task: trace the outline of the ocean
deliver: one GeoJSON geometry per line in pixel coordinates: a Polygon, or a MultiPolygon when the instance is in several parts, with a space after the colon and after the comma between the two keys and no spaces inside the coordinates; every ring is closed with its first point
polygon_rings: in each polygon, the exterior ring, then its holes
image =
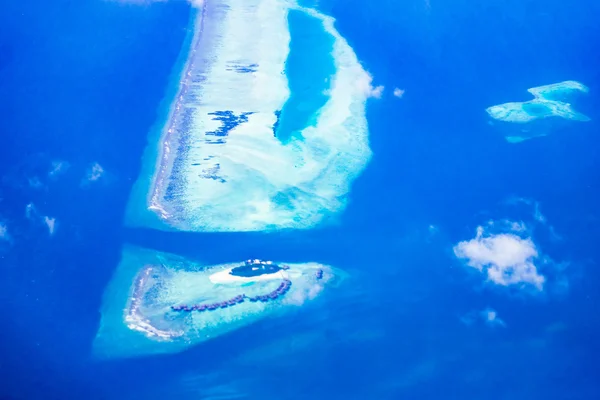
{"type": "MultiPolygon", "coordinates": [[[[598,114],[600,77],[596,56],[600,50],[599,5],[592,1],[461,1],[450,4],[429,0],[363,2],[328,0],[308,3],[336,19],[336,27],[384,93],[366,103],[372,159],[352,185],[347,206],[329,225],[308,230],[265,233],[209,233],[167,232],[124,226],[125,210],[134,183],[139,176],[148,135],[157,120],[190,26],[191,6],[183,1],[137,4],[103,1],[8,2],[0,15],[0,109],[2,113],[0,220],[7,230],[0,245],[2,324],[0,336],[0,397],[8,399],[249,399],[344,398],[349,399],[448,398],[529,399],[588,399],[600,396],[594,361],[599,349],[594,339],[600,330],[594,315],[600,299],[596,291],[598,252],[594,238],[598,237],[598,114]],[[343,268],[351,276],[343,286],[280,318],[270,318],[178,354],[98,361],[90,353],[99,324],[103,293],[117,266],[125,243],[170,252],[212,264],[256,257],[293,262],[313,260],[343,268]],[[453,248],[458,242],[475,238],[477,227],[504,220],[524,222],[540,253],[539,268],[548,279],[542,293],[495,285],[456,258],[453,248]],[[569,124],[546,137],[511,145],[491,124],[484,110],[491,105],[528,100],[527,88],[573,79],[589,87],[588,95],[576,100],[576,109],[590,117],[590,122],[569,124]],[[88,179],[95,162],[105,171],[98,181],[88,179]],[[502,324],[478,317],[493,308],[502,324]],[[45,217],[56,220],[51,233],[45,217]]],[[[306,16],[290,15],[290,31],[307,30],[290,50],[289,81],[300,117],[293,121],[281,120],[280,128],[291,135],[310,120],[326,96],[329,60],[310,57],[329,45],[306,16]]]]}

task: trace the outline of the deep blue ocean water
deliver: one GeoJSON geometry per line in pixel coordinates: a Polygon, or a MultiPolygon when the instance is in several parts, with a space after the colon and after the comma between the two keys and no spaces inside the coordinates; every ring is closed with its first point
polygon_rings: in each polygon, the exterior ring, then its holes
{"type": "Polygon", "coordinates": [[[206,398],[227,393],[227,386],[240,388],[252,399],[340,398],[351,399],[445,398],[530,399],[591,399],[600,397],[596,359],[598,354],[597,285],[599,197],[598,132],[600,76],[597,55],[600,51],[600,3],[580,0],[575,2],[496,0],[484,2],[419,0],[370,2],[321,0],[318,8],[337,19],[336,27],[349,42],[377,85],[385,85],[384,97],[369,101],[368,114],[373,160],[352,188],[351,202],[336,226],[307,232],[271,234],[177,234],[122,228],[125,204],[140,169],[140,157],[188,27],[190,8],[183,2],[156,3],[149,6],[121,5],[113,2],[60,0],[52,3],[37,1],[3,3],[0,18],[0,104],[2,119],[0,218],[7,225],[11,240],[1,245],[0,395],[8,399],[206,398]],[[89,351],[98,326],[102,292],[118,262],[123,242],[199,257],[212,263],[257,256],[294,261],[310,257],[350,271],[352,290],[328,294],[326,310],[317,302],[281,319],[267,321],[177,355],[107,362],[91,361],[89,351]],[[476,227],[489,219],[534,220],[532,206],[505,204],[512,195],[535,200],[549,223],[533,232],[536,243],[547,255],[564,264],[564,271],[545,270],[550,281],[566,277],[568,291],[551,285],[544,293],[533,296],[484,284],[481,277],[453,258],[452,245],[474,236],[476,227]],[[485,107],[510,101],[528,100],[526,88],[571,79],[588,85],[590,94],[577,102],[577,109],[593,119],[587,124],[572,124],[551,135],[517,145],[507,143],[488,123],[485,107]],[[499,329],[480,323],[465,325],[460,317],[489,306],[495,309],[507,326],[499,329]],[[55,217],[58,225],[52,238],[39,220],[27,220],[25,208],[31,202],[39,214],[55,217]],[[94,161],[102,165],[106,174],[91,186],[80,184],[94,161]],[[64,173],[49,177],[52,162],[62,160],[70,164],[64,173]],[[406,90],[402,99],[391,96],[394,86],[406,90]],[[246,368],[233,369],[233,360],[246,359],[246,368]],[[27,180],[37,176],[43,185],[35,189],[27,180]]]}

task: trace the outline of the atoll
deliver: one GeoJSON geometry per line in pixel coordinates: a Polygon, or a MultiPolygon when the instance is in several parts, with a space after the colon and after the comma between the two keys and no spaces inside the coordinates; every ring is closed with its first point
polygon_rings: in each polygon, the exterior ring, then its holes
{"type": "Polygon", "coordinates": [[[117,357],[180,351],[192,345],[221,335],[252,323],[267,316],[282,313],[287,308],[301,305],[306,301],[316,298],[325,287],[337,281],[341,275],[331,267],[316,263],[290,264],[278,264],[256,260],[240,263],[205,266],[181,257],[139,248],[129,247],[124,250],[121,262],[105,293],[100,327],[94,343],[94,352],[99,357],[117,357]],[[260,265],[268,265],[269,269],[260,270],[260,265]]]}
{"type": "Polygon", "coordinates": [[[574,110],[571,104],[565,101],[578,93],[588,93],[588,87],[576,81],[565,81],[558,83],[531,88],[527,91],[533,95],[534,99],[523,102],[511,102],[493,106],[485,110],[493,119],[502,123],[509,123],[509,125],[503,125],[502,128],[508,128],[510,132],[505,134],[506,140],[512,143],[516,143],[539,136],[544,136],[557,127],[557,119],[576,121],[590,121],[588,117],[574,110]]]}
{"type": "Polygon", "coordinates": [[[312,228],[325,218],[342,210],[352,181],[360,174],[371,157],[366,116],[367,93],[359,83],[370,79],[347,42],[336,30],[332,18],[285,0],[223,0],[205,3],[205,11],[199,13],[179,66],[180,70],[160,119],[150,135],[142,172],[131,197],[126,221],[129,226],[141,226],[167,230],[202,231],[260,231],[312,228]],[[284,107],[291,95],[285,71],[291,37],[287,17],[290,10],[301,12],[318,22],[330,39],[330,46],[321,46],[322,56],[331,58],[334,68],[327,91],[320,90],[314,95],[326,98],[323,104],[305,124],[297,136],[283,142],[273,135],[280,121],[293,121],[295,107],[284,107]]]}

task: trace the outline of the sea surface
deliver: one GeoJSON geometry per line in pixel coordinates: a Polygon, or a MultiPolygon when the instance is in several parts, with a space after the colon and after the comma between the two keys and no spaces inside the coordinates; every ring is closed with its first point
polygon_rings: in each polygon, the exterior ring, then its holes
{"type": "MultiPolygon", "coordinates": [[[[315,230],[279,233],[194,234],[123,228],[127,199],[141,168],[141,157],[190,26],[191,6],[183,0],[137,4],[95,0],[9,1],[0,5],[0,106],[2,145],[0,152],[0,221],[6,228],[0,246],[0,398],[13,399],[439,399],[600,399],[600,382],[596,366],[599,353],[598,293],[600,168],[599,162],[600,50],[600,3],[591,0],[559,1],[524,0],[456,1],[417,0],[389,1],[323,0],[306,4],[336,18],[336,28],[350,44],[375,84],[385,86],[381,97],[369,99],[367,111],[373,159],[352,187],[348,207],[332,225],[315,230]],[[351,274],[344,290],[332,291],[284,317],[264,321],[178,354],[109,361],[92,360],[91,346],[99,324],[103,292],[117,266],[124,243],[197,258],[210,264],[256,257],[293,262],[310,260],[335,265],[351,274]],[[477,227],[491,221],[523,221],[544,258],[539,267],[549,281],[541,293],[490,284],[481,273],[456,259],[452,246],[475,237],[477,227]],[[577,100],[575,108],[591,118],[591,122],[567,124],[549,136],[511,145],[491,124],[484,109],[492,105],[529,99],[526,88],[572,79],[589,86],[589,94],[577,100]],[[502,324],[478,317],[493,308],[502,324]],[[90,179],[95,164],[102,166],[102,177],[90,179]]],[[[290,17],[290,30],[306,30],[305,39],[292,44],[288,70],[293,100],[303,116],[280,124],[290,136],[323,102],[330,62],[321,52],[318,26],[298,15],[290,17]]]]}

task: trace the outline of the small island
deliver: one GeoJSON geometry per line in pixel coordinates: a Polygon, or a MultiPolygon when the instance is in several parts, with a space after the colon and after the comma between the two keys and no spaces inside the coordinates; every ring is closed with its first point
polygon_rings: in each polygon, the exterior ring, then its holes
{"type": "Polygon", "coordinates": [[[99,358],[128,357],[149,354],[179,352],[190,346],[222,335],[250,324],[268,316],[279,315],[292,307],[297,307],[318,297],[325,287],[336,285],[344,273],[329,266],[312,262],[306,263],[286,264],[254,259],[240,263],[206,266],[179,256],[129,246],[124,250],[121,262],[112,280],[106,290],[103,303],[101,324],[94,343],[94,354],[99,358]]]}
{"type": "Polygon", "coordinates": [[[584,85],[575,81],[565,81],[553,84],[530,88],[528,92],[535,96],[532,100],[521,102],[511,102],[493,106],[486,109],[487,114],[499,123],[499,127],[503,130],[507,141],[511,143],[518,143],[536,137],[545,136],[562,125],[560,121],[579,121],[583,122],[591,120],[586,116],[574,110],[571,102],[576,94],[586,93],[590,90],[584,85]]]}

